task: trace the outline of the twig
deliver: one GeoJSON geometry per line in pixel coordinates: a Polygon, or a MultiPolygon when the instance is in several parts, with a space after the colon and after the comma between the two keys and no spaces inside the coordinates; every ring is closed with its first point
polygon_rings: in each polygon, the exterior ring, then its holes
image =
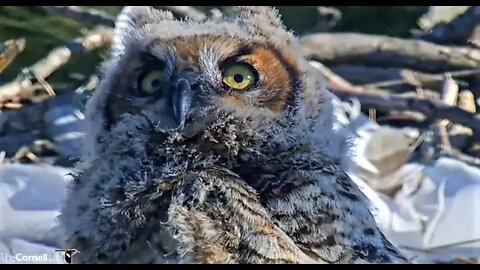
{"type": "MultiPolygon", "coordinates": [[[[463,149],[469,140],[473,132],[470,128],[465,126],[454,123],[449,130],[449,135],[451,138],[452,144],[457,145],[456,149],[457,148],[463,149]]],[[[467,90],[462,90],[458,96],[458,107],[472,113],[476,113],[475,97],[471,91],[467,90]]]]}
{"type": "Polygon", "coordinates": [[[415,37],[428,41],[440,44],[460,44],[465,45],[468,41],[475,29],[480,23],[480,6],[470,6],[466,11],[456,17],[452,20],[446,23],[440,23],[435,26],[427,32],[421,32],[415,35],[415,37]]]}
{"type": "MultiPolygon", "coordinates": [[[[329,88],[340,90],[354,91],[363,92],[377,93],[381,94],[383,93],[390,92],[386,89],[381,89],[376,87],[372,87],[358,86],[354,85],[337,74],[321,63],[316,61],[310,61],[310,64],[320,71],[324,77],[327,81],[329,88]]],[[[436,93],[427,92],[422,89],[422,93],[425,92],[430,93],[428,94],[433,95],[436,93]]]]}
{"type": "MultiPolygon", "coordinates": [[[[437,90],[444,78],[444,72],[435,74],[421,72],[409,69],[395,68],[386,68],[366,66],[360,65],[356,66],[352,65],[340,65],[336,66],[330,66],[330,69],[338,75],[347,80],[363,87],[375,87],[380,88],[393,87],[406,84],[424,87],[437,90]]],[[[459,78],[480,75],[480,69],[465,69],[467,70],[449,71],[452,78],[459,78]]]]}
{"type": "Polygon", "coordinates": [[[472,165],[480,167],[480,158],[478,158],[467,155],[456,149],[442,149],[442,154],[448,157],[461,161],[470,165],[472,165]]]}
{"type": "Polygon", "coordinates": [[[36,137],[37,137],[37,134],[33,134],[32,132],[20,132],[10,135],[0,136],[0,147],[1,151],[5,152],[6,157],[10,157],[14,155],[18,152],[20,148],[26,145],[30,145],[34,142],[36,137]]]}
{"type": "Polygon", "coordinates": [[[21,162],[20,161],[25,159],[35,163],[37,163],[39,162],[39,158],[30,150],[28,146],[23,146],[16,152],[12,159],[17,162],[21,162]]]}
{"type": "Polygon", "coordinates": [[[480,264],[480,258],[470,258],[462,257],[458,257],[453,260],[453,263],[457,263],[472,264],[480,264]]]}
{"type": "Polygon", "coordinates": [[[307,31],[312,33],[316,32],[326,32],[330,30],[338,23],[342,16],[340,10],[337,9],[333,7],[319,6],[317,8],[318,13],[320,17],[318,18],[317,22],[312,28],[307,31]]]}
{"type": "Polygon", "coordinates": [[[464,47],[454,47],[442,46],[422,40],[413,40],[389,37],[385,36],[349,33],[316,33],[318,34],[306,35],[300,39],[304,55],[314,60],[319,61],[328,66],[333,65],[344,64],[386,67],[397,67],[436,73],[452,70],[480,68],[480,50],[464,47]]]}
{"type": "Polygon", "coordinates": [[[52,87],[51,86],[44,78],[40,77],[39,76],[35,74],[35,78],[44,89],[45,89],[49,96],[55,96],[56,94],[52,87]]]}
{"type": "Polygon", "coordinates": [[[320,15],[326,19],[327,23],[330,28],[336,25],[340,19],[341,19],[342,15],[339,9],[333,7],[319,6],[316,8],[320,15]]]}
{"type": "Polygon", "coordinates": [[[479,49],[480,49],[480,40],[476,39],[478,38],[475,38],[471,39],[467,41],[468,45],[474,48],[479,49]]]}
{"type": "Polygon", "coordinates": [[[14,109],[18,109],[22,107],[23,105],[20,103],[19,103],[7,102],[9,103],[1,104],[0,108],[14,109]]]}
{"type": "MultiPolygon", "coordinates": [[[[344,100],[355,98],[364,106],[368,108],[372,107],[378,110],[387,111],[397,110],[416,111],[424,114],[427,118],[434,119],[447,119],[469,127],[475,132],[475,136],[480,137],[480,118],[473,113],[464,110],[455,106],[451,106],[447,105],[441,101],[432,99],[413,97],[409,97],[398,95],[385,93],[381,91],[374,91],[356,86],[350,87],[344,83],[338,88],[334,86],[329,88],[335,95],[344,100]]],[[[332,77],[333,72],[329,71],[327,76],[320,70],[325,77],[332,77]]],[[[329,69],[322,65],[323,69],[329,69]]]]}
{"type": "Polygon", "coordinates": [[[409,84],[410,82],[406,80],[403,75],[405,69],[399,68],[394,68],[386,67],[386,68],[370,66],[360,65],[352,65],[347,64],[343,65],[334,65],[328,66],[333,72],[352,83],[358,85],[370,85],[376,87],[383,87],[384,82],[385,83],[394,85],[409,84]]]}
{"type": "Polygon", "coordinates": [[[388,111],[393,110],[408,110],[420,112],[429,118],[436,119],[447,119],[472,128],[478,138],[480,134],[480,118],[474,114],[453,106],[449,106],[440,101],[428,99],[422,99],[414,97],[405,97],[397,95],[393,95],[373,93],[353,91],[349,91],[332,89],[333,92],[342,99],[357,98],[361,104],[367,107],[374,107],[378,110],[388,111]]]}
{"type": "Polygon", "coordinates": [[[426,120],[424,115],[416,112],[408,111],[390,111],[390,114],[385,116],[377,117],[376,120],[379,123],[389,121],[398,121],[415,123],[414,126],[421,125],[426,125],[426,120]]]}
{"type": "Polygon", "coordinates": [[[102,28],[100,27],[81,38],[73,40],[64,46],[54,49],[43,59],[23,71],[15,80],[0,87],[0,104],[10,101],[18,101],[27,98],[31,98],[34,94],[34,85],[38,80],[34,78],[37,77],[44,79],[48,77],[58,69],[69,61],[72,55],[84,53],[98,48],[110,43],[113,37],[113,30],[110,28],[102,28]]]}
{"type": "Polygon", "coordinates": [[[14,39],[5,41],[4,43],[0,45],[0,73],[2,73],[13,61],[25,48],[26,44],[26,40],[23,38],[19,38],[21,39],[14,39]]]}
{"type": "Polygon", "coordinates": [[[332,86],[337,89],[344,90],[348,90],[363,91],[362,87],[357,87],[353,85],[349,82],[336,74],[333,72],[327,67],[321,63],[316,61],[310,61],[310,64],[322,73],[322,74],[327,81],[330,87],[331,86],[332,86]]]}
{"type": "Polygon", "coordinates": [[[182,18],[189,18],[195,21],[202,21],[207,18],[206,14],[202,12],[197,9],[190,6],[155,6],[158,8],[170,11],[177,17],[182,18]]]}
{"type": "MultiPolygon", "coordinates": [[[[455,106],[457,102],[458,98],[459,89],[457,83],[453,79],[450,74],[446,73],[445,76],[444,82],[443,82],[441,91],[442,93],[442,100],[444,104],[451,106],[455,106]]],[[[442,120],[437,123],[438,134],[443,148],[448,150],[452,149],[452,145],[451,145],[447,129],[448,124],[449,125],[450,121],[446,120],[442,120]]]]}
{"type": "Polygon", "coordinates": [[[458,106],[463,109],[470,112],[475,113],[476,111],[475,98],[472,92],[468,90],[462,90],[459,94],[458,106]]]}
{"type": "Polygon", "coordinates": [[[110,27],[115,27],[115,18],[109,15],[102,11],[91,8],[86,9],[85,7],[73,6],[42,6],[41,8],[46,11],[54,14],[66,17],[82,22],[86,22],[94,24],[99,24],[110,27]]]}
{"type": "Polygon", "coordinates": [[[443,82],[441,91],[442,93],[442,101],[446,104],[451,106],[455,106],[457,104],[459,92],[459,88],[457,83],[456,82],[452,77],[450,73],[446,73],[444,76],[444,82],[443,82]]]}

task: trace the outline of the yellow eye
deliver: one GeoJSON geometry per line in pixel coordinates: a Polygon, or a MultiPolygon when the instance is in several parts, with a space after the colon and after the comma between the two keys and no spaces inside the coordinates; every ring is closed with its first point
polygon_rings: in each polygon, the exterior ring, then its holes
{"type": "Polygon", "coordinates": [[[165,79],[165,75],[163,71],[159,70],[153,70],[148,72],[143,76],[141,77],[140,84],[141,91],[146,94],[153,94],[162,89],[164,85],[165,79]]]}
{"type": "Polygon", "coordinates": [[[242,64],[236,64],[227,68],[224,72],[223,77],[223,81],[225,85],[233,89],[238,90],[244,90],[250,87],[255,83],[256,77],[254,72],[250,66],[242,64]]]}

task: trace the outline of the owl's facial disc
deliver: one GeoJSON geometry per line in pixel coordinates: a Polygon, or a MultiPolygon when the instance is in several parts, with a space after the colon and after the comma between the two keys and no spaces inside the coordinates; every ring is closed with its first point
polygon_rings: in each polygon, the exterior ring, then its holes
{"type": "Polygon", "coordinates": [[[110,86],[114,90],[108,95],[105,115],[106,128],[109,129],[117,124],[125,114],[146,116],[159,132],[168,131],[178,132],[185,136],[190,137],[208,129],[214,121],[223,119],[226,115],[241,125],[250,119],[274,119],[293,106],[294,98],[300,88],[301,76],[297,58],[292,54],[266,42],[252,42],[229,36],[218,36],[206,34],[165,40],[160,38],[138,47],[132,47],[122,59],[122,64],[116,72],[110,86]]]}

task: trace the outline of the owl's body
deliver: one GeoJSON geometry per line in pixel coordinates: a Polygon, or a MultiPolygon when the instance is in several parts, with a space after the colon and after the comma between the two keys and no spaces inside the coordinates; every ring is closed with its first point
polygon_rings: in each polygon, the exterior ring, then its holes
{"type": "Polygon", "coordinates": [[[104,68],[104,79],[89,104],[89,146],[83,163],[72,185],[61,218],[68,238],[67,247],[81,251],[73,258],[75,262],[98,263],[370,263],[408,262],[381,233],[368,209],[367,199],[341,169],[340,160],[347,150],[344,136],[335,131],[330,97],[322,79],[301,56],[295,38],[283,28],[275,11],[265,7],[241,7],[238,17],[206,22],[176,21],[171,14],[146,7],[128,7],[120,16],[111,60],[104,68]]]}

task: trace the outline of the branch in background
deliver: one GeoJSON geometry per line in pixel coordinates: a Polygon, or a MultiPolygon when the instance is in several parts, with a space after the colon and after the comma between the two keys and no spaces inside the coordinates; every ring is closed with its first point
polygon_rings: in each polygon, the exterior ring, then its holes
{"type": "Polygon", "coordinates": [[[318,13],[320,17],[318,18],[317,22],[308,32],[312,33],[317,32],[325,32],[329,31],[338,23],[341,18],[341,12],[337,9],[333,7],[319,6],[317,8],[318,13]]]}
{"type": "MultiPolygon", "coordinates": [[[[450,74],[447,73],[441,87],[441,99],[444,104],[451,106],[455,106],[458,100],[459,88],[457,83],[453,79],[450,74]]],[[[447,120],[441,120],[436,123],[436,129],[441,142],[442,148],[448,151],[452,150],[452,145],[449,138],[448,133],[447,127],[451,122],[447,120]]]]}
{"type": "Polygon", "coordinates": [[[92,23],[93,24],[98,24],[110,27],[115,27],[115,18],[101,11],[95,9],[76,6],[42,6],[41,8],[46,11],[51,13],[76,20],[76,21],[92,23]]]}
{"type": "Polygon", "coordinates": [[[71,56],[91,51],[111,43],[113,36],[113,29],[100,27],[80,38],[76,39],[68,43],[64,46],[54,49],[43,59],[26,69],[27,72],[23,72],[13,81],[4,85],[0,86],[0,104],[3,104],[9,101],[17,101],[30,98],[34,95],[34,85],[38,79],[44,80],[70,60],[71,56]]]}
{"type": "Polygon", "coordinates": [[[3,44],[0,44],[0,73],[2,73],[13,61],[25,48],[26,44],[26,40],[23,38],[19,38],[21,39],[14,39],[5,41],[3,44]]]}
{"type": "MultiPolygon", "coordinates": [[[[406,84],[406,83],[419,86],[424,87],[431,89],[438,89],[441,85],[442,81],[444,77],[444,73],[434,74],[425,73],[409,70],[402,70],[404,79],[397,81],[388,81],[369,84],[363,86],[385,87],[389,87],[394,86],[400,84],[406,84]]],[[[459,78],[476,76],[480,75],[480,69],[469,69],[465,70],[461,70],[448,72],[452,78],[457,78],[457,83],[462,84],[462,82],[458,80],[459,78]]]]}
{"type": "MultiPolygon", "coordinates": [[[[25,146],[30,147],[37,138],[47,139],[51,141],[55,144],[54,148],[58,155],[64,156],[69,152],[64,150],[74,150],[76,147],[64,147],[76,138],[70,138],[70,140],[65,140],[67,134],[72,135],[72,132],[84,132],[81,126],[77,126],[80,122],[70,121],[74,119],[70,109],[76,109],[83,110],[84,104],[98,84],[98,76],[92,76],[79,86],[76,83],[66,86],[62,89],[62,93],[39,103],[28,104],[18,109],[12,110],[4,110],[0,115],[0,149],[5,152],[8,157],[13,156],[21,147],[25,146]],[[71,120],[66,123],[56,122],[57,118],[67,117],[71,120]]],[[[81,115],[79,116],[77,111],[76,118],[81,119],[81,115]]]]}
{"type": "Polygon", "coordinates": [[[193,20],[194,21],[202,21],[207,18],[206,14],[197,9],[190,6],[156,6],[154,7],[166,10],[167,10],[172,12],[174,16],[181,18],[189,18],[193,20]]]}
{"type": "MultiPolygon", "coordinates": [[[[449,129],[450,141],[456,148],[460,149],[464,149],[470,140],[472,134],[472,130],[465,126],[454,123],[449,129]]],[[[475,97],[471,91],[465,89],[459,92],[458,97],[458,107],[463,109],[472,113],[476,113],[475,97]]]]}
{"type": "MultiPolygon", "coordinates": [[[[389,88],[408,85],[414,86],[418,86],[429,89],[439,89],[439,88],[444,77],[444,72],[435,74],[421,72],[408,69],[396,68],[386,68],[357,65],[338,65],[329,67],[333,72],[345,79],[357,85],[361,85],[363,87],[376,87],[380,88],[387,87],[389,88]]],[[[458,80],[461,78],[476,76],[480,75],[480,69],[469,69],[465,70],[453,71],[449,72],[453,78],[457,79],[457,83],[461,85],[466,83],[458,80]]]]}
{"type": "Polygon", "coordinates": [[[350,65],[347,64],[343,65],[334,65],[329,67],[332,71],[341,77],[350,82],[357,85],[372,84],[380,84],[383,82],[395,82],[398,84],[402,84],[409,83],[403,80],[402,73],[404,69],[398,68],[386,68],[369,66],[359,65],[350,65]]]}
{"type": "Polygon", "coordinates": [[[478,158],[467,155],[458,150],[454,149],[443,149],[442,152],[443,155],[453,158],[468,164],[470,165],[479,166],[480,168],[480,159],[478,158]]]}
{"type": "Polygon", "coordinates": [[[395,95],[382,95],[374,93],[350,91],[331,89],[333,93],[342,99],[357,98],[362,105],[362,106],[375,108],[379,110],[387,111],[396,110],[417,111],[432,119],[447,119],[460,124],[471,127],[477,137],[480,136],[480,118],[474,114],[466,111],[457,107],[449,106],[440,101],[429,99],[423,99],[412,97],[406,97],[395,95]]]}
{"type": "MultiPolygon", "coordinates": [[[[324,77],[327,81],[329,87],[334,89],[351,91],[352,90],[360,92],[378,93],[381,94],[390,93],[390,91],[386,89],[381,89],[374,86],[367,86],[369,87],[354,85],[347,80],[346,80],[341,76],[338,75],[327,67],[319,62],[315,61],[310,61],[310,64],[320,71],[324,77]]],[[[425,91],[421,90],[426,94],[430,96],[436,97],[439,95],[430,91],[425,91]]]]}
{"type": "Polygon", "coordinates": [[[415,35],[415,37],[428,41],[440,44],[460,44],[464,45],[468,43],[468,39],[471,37],[474,32],[476,27],[480,24],[480,6],[470,6],[466,11],[447,23],[440,23],[435,26],[431,29],[426,32],[421,32],[415,35]]]}
{"type": "Polygon", "coordinates": [[[384,36],[349,33],[319,33],[304,36],[300,40],[304,55],[309,58],[323,63],[330,66],[340,64],[360,65],[386,67],[397,67],[436,73],[452,70],[480,68],[480,50],[464,47],[450,47],[437,45],[432,43],[420,40],[411,40],[384,36]]]}
{"type": "Polygon", "coordinates": [[[339,76],[332,71],[321,63],[316,61],[310,61],[310,64],[318,70],[319,70],[324,77],[327,81],[329,87],[333,87],[340,90],[352,91],[356,91],[361,92],[364,90],[360,87],[357,87],[353,85],[348,81],[339,76]]]}
{"type": "Polygon", "coordinates": [[[33,144],[38,135],[31,132],[21,132],[23,133],[18,133],[10,135],[2,136],[0,136],[0,146],[2,150],[1,151],[5,153],[5,156],[9,157],[14,155],[20,148],[24,146],[33,144]]]}
{"type": "Polygon", "coordinates": [[[327,23],[330,28],[335,26],[341,18],[342,16],[340,10],[336,9],[337,8],[322,6],[318,6],[317,9],[319,13],[322,17],[326,19],[327,23]]]}
{"type": "Polygon", "coordinates": [[[409,97],[391,94],[376,90],[366,89],[358,86],[354,86],[329,70],[324,65],[312,65],[322,73],[329,83],[330,89],[335,95],[344,100],[354,98],[358,99],[362,106],[369,108],[369,107],[384,111],[400,110],[401,111],[414,111],[419,112],[431,119],[447,119],[471,128],[477,137],[480,136],[480,118],[473,113],[469,112],[457,107],[447,105],[440,101],[432,99],[424,99],[416,97],[409,97]],[[335,85],[336,80],[341,84],[335,85]]]}

